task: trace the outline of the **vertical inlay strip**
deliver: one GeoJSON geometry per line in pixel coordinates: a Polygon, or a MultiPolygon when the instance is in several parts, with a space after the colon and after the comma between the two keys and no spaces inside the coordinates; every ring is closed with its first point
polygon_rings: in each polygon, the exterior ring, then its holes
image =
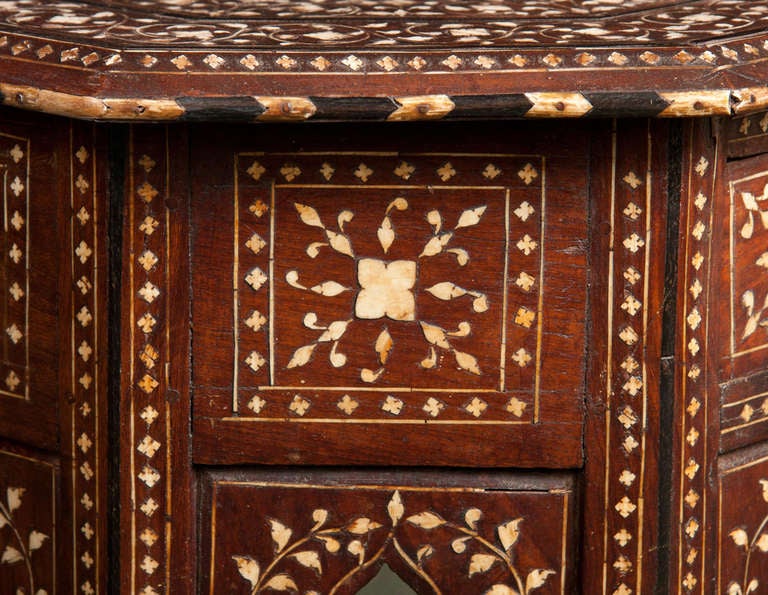
{"type": "Polygon", "coordinates": [[[234,162],[233,167],[234,190],[233,229],[233,271],[232,280],[233,302],[233,379],[232,413],[236,414],[239,409],[238,389],[239,385],[239,345],[240,341],[239,332],[240,321],[239,316],[240,306],[239,291],[240,267],[239,263],[240,243],[239,237],[240,219],[240,203],[238,165],[238,157],[236,153],[233,158],[234,162]]]}
{"type": "Polygon", "coordinates": [[[663,224],[664,208],[656,204],[655,195],[659,191],[657,178],[652,175],[656,148],[654,127],[649,120],[633,124],[621,122],[614,125],[610,150],[611,160],[610,173],[610,213],[605,216],[610,229],[604,266],[607,270],[605,297],[607,335],[605,349],[604,386],[605,461],[603,475],[604,486],[602,548],[602,591],[612,595],[625,595],[642,592],[647,567],[653,568],[653,562],[646,562],[646,532],[655,522],[644,514],[649,506],[649,485],[646,448],[658,422],[649,408],[648,382],[653,376],[649,368],[657,365],[657,331],[648,324],[659,303],[653,259],[658,257],[656,219],[663,224]],[[631,140],[643,136],[643,151],[631,149],[631,140]]]}
{"type": "Polygon", "coordinates": [[[128,212],[129,230],[128,294],[130,335],[130,384],[127,388],[128,408],[131,413],[129,443],[125,445],[131,469],[131,527],[130,578],[132,589],[141,595],[154,595],[168,591],[172,576],[169,561],[172,548],[172,468],[171,433],[172,405],[169,394],[171,356],[170,347],[171,334],[170,319],[172,306],[169,293],[172,270],[169,254],[172,244],[172,230],[169,195],[171,183],[169,140],[167,128],[147,130],[134,128],[131,132],[128,212]]]}
{"type": "Polygon", "coordinates": [[[71,425],[73,533],[73,585],[76,591],[85,595],[94,595],[102,591],[101,581],[103,552],[101,542],[105,534],[102,516],[102,492],[105,488],[101,475],[103,464],[100,426],[103,422],[101,376],[99,371],[103,356],[100,338],[102,331],[99,303],[102,298],[102,282],[98,273],[101,261],[99,191],[95,130],[91,125],[71,123],[69,133],[70,214],[69,224],[70,297],[71,304],[69,325],[71,357],[70,369],[72,402],[71,425]]]}
{"type": "Polygon", "coordinates": [[[677,415],[679,422],[679,452],[676,464],[678,475],[677,530],[677,583],[676,592],[682,594],[705,593],[706,576],[705,569],[707,530],[708,489],[706,480],[709,473],[708,440],[709,407],[708,390],[708,350],[709,314],[708,299],[711,271],[713,211],[712,205],[716,184],[718,152],[716,147],[712,147],[703,126],[690,124],[685,162],[687,168],[686,185],[681,206],[682,230],[685,235],[680,264],[684,269],[678,302],[682,306],[677,315],[680,325],[677,349],[681,363],[678,382],[680,398],[677,415]]]}
{"type": "MultiPolygon", "coordinates": [[[[534,423],[539,422],[540,396],[541,372],[544,298],[545,285],[542,281],[539,286],[539,291],[537,307],[537,319],[536,364],[534,395],[534,423]]],[[[546,194],[546,157],[541,157],[541,202],[540,209],[541,213],[540,222],[539,253],[540,257],[539,268],[539,279],[544,280],[545,268],[546,194]]]]}

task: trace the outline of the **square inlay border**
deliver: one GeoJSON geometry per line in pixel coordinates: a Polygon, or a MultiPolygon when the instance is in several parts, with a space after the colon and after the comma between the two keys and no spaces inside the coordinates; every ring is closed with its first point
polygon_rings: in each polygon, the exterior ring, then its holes
{"type": "MultiPolygon", "coordinates": [[[[234,358],[232,408],[234,419],[342,423],[536,423],[539,414],[544,285],[547,164],[542,155],[339,152],[307,153],[248,153],[235,154],[232,288],[234,319],[234,358]],[[314,341],[291,346],[292,356],[277,363],[275,344],[288,313],[279,306],[286,286],[315,299],[335,298],[353,289],[333,280],[306,284],[300,269],[283,266],[281,260],[296,262],[297,255],[306,251],[305,262],[321,262],[325,254],[355,260],[359,283],[367,265],[379,267],[371,279],[389,275],[389,267],[399,267],[400,275],[428,256],[452,254],[462,269],[474,256],[461,246],[461,233],[491,221],[493,233],[503,236],[504,253],[494,268],[503,272],[494,313],[501,336],[493,383],[478,385],[484,368],[474,354],[454,346],[475,322],[470,318],[451,328],[418,318],[418,311],[394,312],[387,309],[407,296],[416,279],[409,279],[403,291],[390,293],[387,305],[366,299],[363,285],[353,301],[355,313],[345,320],[322,320],[307,306],[302,325],[318,333],[314,341]],[[447,381],[423,386],[403,383],[376,387],[377,379],[386,372],[388,352],[397,343],[386,327],[398,319],[418,323],[424,336],[424,358],[419,365],[427,370],[436,365],[441,356],[449,357],[470,381],[463,386],[447,381]],[[283,381],[289,368],[302,368],[328,350],[331,365],[340,370],[355,353],[343,353],[340,340],[353,321],[365,318],[384,321],[373,346],[380,366],[362,367],[359,380],[335,385],[283,381]],[[343,227],[355,218],[354,202],[377,215],[371,229],[385,255],[397,244],[404,217],[416,211],[429,237],[420,254],[414,252],[412,260],[360,258],[343,227]],[[296,232],[324,241],[295,241],[295,246],[280,242],[280,256],[275,254],[275,234],[285,233],[287,217],[293,218],[296,232]],[[330,392],[338,411],[313,416],[313,400],[326,400],[330,392]],[[313,196],[327,206],[331,192],[344,192],[333,213],[312,207],[313,196]],[[463,208],[449,215],[440,211],[461,202],[463,208]],[[374,397],[365,404],[355,397],[365,392],[374,397]],[[509,368],[524,372],[514,381],[509,368]],[[472,193],[463,203],[457,193],[472,193]],[[346,200],[354,194],[373,198],[346,200]],[[382,199],[382,191],[392,196],[382,199]]],[[[443,279],[426,290],[445,303],[470,299],[474,315],[489,309],[486,293],[443,279]]]]}

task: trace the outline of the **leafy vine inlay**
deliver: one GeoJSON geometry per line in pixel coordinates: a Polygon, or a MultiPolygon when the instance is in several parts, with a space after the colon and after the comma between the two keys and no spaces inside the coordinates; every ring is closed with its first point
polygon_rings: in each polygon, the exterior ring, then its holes
{"type": "MultiPolygon", "coordinates": [[[[497,542],[490,541],[477,530],[484,513],[478,508],[470,508],[464,513],[464,525],[448,521],[435,512],[427,510],[405,517],[405,503],[399,491],[395,491],[387,504],[387,512],[391,522],[388,527],[365,516],[360,516],[338,526],[327,527],[330,515],[329,510],[318,508],[311,513],[314,525],[305,536],[295,539],[291,528],[276,519],[268,519],[275,557],[264,567],[250,555],[236,555],[232,556],[242,577],[250,583],[252,595],[268,591],[300,591],[299,586],[290,571],[289,561],[313,570],[319,576],[323,576],[322,550],[335,555],[343,550],[356,559],[356,565],[333,584],[328,593],[333,595],[355,575],[378,561],[391,546],[406,564],[438,594],[442,592],[435,580],[424,568],[424,562],[435,553],[436,544],[430,543],[429,536],[425,535],[417,551],[409,553],[397,536],[399,523],[403,522],[427,532],[437,528],[454,532],[449,546],[455,555],[466,555],[470,541],[483,553],[472,553],[467,565],[467,577],[487,573],[492,567],[503,567],[509,577],[507,583],[496,583],[485,591],[483,595],[527,595],[544,584],[556,571],[548,569],[533,569],[524,576],[515,563],[515,548],[519,540],[522,517],[505,521],[495,528],[497,542]],[[388,531],[383,544],[375,550],[368,549],[369,536],[376,531],[388,531]]],[[[306,591],[312,595],[317,595],[317,591],[306,591]]]]}
{"type": "MultiPolygon", "coordinates": [[[[731,581],[728,586],[727,595],[748,595],[752,593],[757,593],[760,584],[758,579],[754,577],[750,578],[750,569],[751,559],[754,552],[768,553],[768,532],[765,528],[768,524],[768,513],[762,520],[758,527],[750,538],[746,529],[742,526],[734,528],[729,534],[736,546],[744,549],[745,555],[743,582],[731,581]]],[[[760,479],[759,483],[762,489],[762,496],[764,501],[768,502],[768,479],[760,479]]]]}
{"type": "MultiPolygon", "coordinates": [[[[22,563],[26,566],[29,590],[29,594],[42,595],[47,595],[47,591],[43,589],[35,590],[35,578],[32,566],[32,556],[34,552],[40,549],[49,538],[49,536],[32,528],[25,541],[14,518],[13,513],[21,507],[23,494],[26,490],[22,487],[8,487],[6,493],[6,501],[5,505],[0,499],[0,530],[8,528],[12,537],[9,543],[7,543],[0,557],[0,563],[7,565],[13,565],[22,563]]],[[[23,588],[17,587],[16,594],[25,593],[23,588]]]]}
{"type": "MultiPolygon", "coordinates": [[[[758,218],[764,230],[768,230],[768,191],[768,183],[763,189],[762,194],[757,196],[749,192],[742,192],[741,195],[744,206],[747,211],[748,219],[741,228],[740,235],[746,240],[750,240],[755,232],[756,218],[758,218]]],[[[751,336],[761,327],[768,329],[768,317],[764,316],[768,308],[768,292],[760,305],[756,300],[755,292],[751,289],[744,292],[741,298],[742,304],[745,309],[748,318],[742,336],[742,340],[751,336]]],[[[765,251],[756,259],[755,264],[768,272],[768,251],[765,251]]]]}

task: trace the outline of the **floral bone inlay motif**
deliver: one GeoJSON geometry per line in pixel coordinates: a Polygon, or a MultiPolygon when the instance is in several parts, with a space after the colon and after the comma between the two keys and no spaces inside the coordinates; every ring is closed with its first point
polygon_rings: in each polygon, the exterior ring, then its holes
{"type": "MultiPolygon", "coordinates": [[[[356,262],[356,276],[359,289],[355,298],[354,310],[356,318],[362,320],[377,320],[385,317],[398,322],[418,322],[429,347],[428,355],[419,365],[427,370],[437,367],[437,348],[453,351],[458,368],[474,374],[481,374],[476,358],[471,354],[456,350],[448,343],[447,336],[466,337],[471,334],[471,324],[466,321],[460,322],[456,331],[449,331],[417,318],[414,290],[417,283],[417,260],[386,261],[375,258],[359,258],[356,262]]],[[[443,215],[435,208],[426,213],[425,217],[433,232],[418,255],[419,260],[451,252],[460,268],[469,263],[469,253],[463,248],[447,248],[457,230],[477,225],[488,207],[484,205],[462,211],[452,231],[444,231],[443,215]]],[[[312,206],[296,203],[295,208],[300,219],[305,225],[322,229],[328,242],[311,242],[306,249],[306,254],[313,259],[318,257],[321,248],[328,246],[337,253],[355,259],[356,254],[349,236],[343,227],[354,219],[354,211],[342,210],[336,216],[338,231],[327,228],[317,210],[312,206]]],[[[304,327],[326,331],[312,344],[305,345],[295,350],[287,366],[288,369],[309,364],[317,344],[333,341],[329,362],[335,367],[343,367],[348,363],[347,356],[338,352],[339,341],[353,320],[332,322],[328,327],[316,327],[317,318],[315,312],[309,312],[304,320],[304,327]]],[[[382,251],[387,254],[395,242],[397,235],[390,213],[409,211],[410,205],[405,198],[397,197],[389,203],[376,235],[382,251]]],[[[474,297],[473,309],[476,314],[488,310],[487,299],[483,293],[464,289],[450,282],[441,282],[424,290],[440,300],[449,301],[468,294],[474,297]]],[[[387,329],[383,328],[376,342],[375,349],[380,366],[377,371],[363,366],[359,378],[366,383],[375,383],[386,370],[386,362],[392,341],[387,329]],[[388,337],[389,345],[385,351],[381,344],[388,337]]],[[[297,289],[334,297],[347,290],[346,286],[334,281],[327,281],[309,288],[300,283],[298,270],[290,270],[285,277],[288,284],[297,289]]]]}
{"type": "MultiPolygon", "coordinates": [[[[747,191],[741,192],[742,201],[748,218],[741,228],[739,234],[743,240],[750,241],[755,233],[755,218],[758,217],[763,230],[768,230],[768,190],[768,183],[763,188],[762,194],[756,196],[752,193],[747,191]]],[[[768,290],[762,302],[757,301],[754,289],[748,289],[741,294],[741,302],[746,312],[747,318],[741,337],[742,341],[756,332],[761,327],[768,331],[768,316],[764,316],[768,308],[768,290]]],[[[763,252],[755,259],[754,264],[761,269],[764,275],[768,274],[768,250],[763,252]]]]}
{"type": "MultiPolygon", "coordinates": [[[[768,348],[768,250],[766,246],[768,235],[768,171],[754,170],[744,177],[730,181],[730,249],[732,257],[730,280],[731,317],[730,350],[732,357],[739,357],[755,349],[768,348]]],[[[702,263],[705,259],[698,255],[702,263]]]]}
{"type": "MultiPolygon", "coordinates": [[[[24,538],[21,533],[13,514],[22,506],[22,498],[27,488],[9,486],[6,490],[6,502],[0,501],[0,530],[8,528],[12,537],[6,544],[0,558],[0,564],[7,565],[24,564],[26,568],[29,593],[36,595],[46,595],[47,591],[43,589],[35,589],[35,577],[32,564],[32,557],[35,551],[39,550],[49,541],[50,536],[35,529],[30,530],[29,534],[24,538]]],[[[15,593],[22,593],[26,592],[23,587],[18,587],[15,593]]]]}
{"type": "MultiPolygon", "coordinates": [[[[746,595],[759,592],[760,582],[749,572],[753,553],[768,553],[768,532],[766,528],[768,524],[768,515],[766,515],[751,537],[743,526],[734,527],[728,534],[736,546],[743,549],[745,554],[743,578],[738,581],[731,581],[728,585],[727,595],[746,595]]],[[[763,501],[768,502],[768,479],[760,479],[759,483],[761,487],[763,501]]]]}
{"type": "MultiPolygon", "coordinates": [[[[98,228],[100,216],[98,186],[91,181],[97,157],[82,144],[73,141],[70,146],[72,152],[70,181],[75,189],[70,193],[72,247],[79,246],[81,240],[93,251],[87,257],[84,249],[70,259],[72,279],[79,279],[71,289],[73,332],[72,347],[79,346],[73,355],[73,396],[72,409],[80,414],[74,415],[72,434],[78,436],[73,466],[77,468],[71,479],[74,497],[71,520],[73,526],[85,540],[77,539],[73,552],[74,568],[73,577],[76,590],[87,595],[102,591],[100,571],[103,557],[98,553],[101,547],[102,521],[100,482],[100,459],[102,452],[96,413],[102,401],[101,384],[98,379],[99,333],[98,307],[101,289],[99,281],[101,267],[98,228]]],[[[73,127],[73,137],[88,143],[88,127],[73,127]]],[[[149,263],[149,252],[138,259],[147,270],[156,263],[149,263]]],[[[147,287],[146,300],[155,300],[147,287]]],[[[16,217],[18,225],[22,222],[22,217],[16,217]]]]}
{"type": "Polygon", "coordinates": [[[28,250],[30,245],[29,210],[31,189],[29,181],[30,155],[30,145],[28,141],[0,134],[0,154],[7,154],[7,158],[0,158],[0,184],[3,188],[2,198],[6,221],[4,231],[0,236],[0,247],[8,255],[3,265],[2,285],[0,289],[6,297],[2,318],[5,355],[0,365],[0,377],[5,379],[0,390],[0,395],[18,398],[28,398],[30,388],[30,376],[27,371],[29,359],[28,323],[30,300],[28,250]]]}
{"type": "Polygon", "coordinates": [[[324,581],[328,593],[335,593],[354,582],[357,576],[378,560],[396,556],[437,594],[443,592],[439,584],[444,577],[426,562],[432,557],[440,554],[455,557],[467,580],[478,588],[484,583],[495,582],[483,593],[527,595],[546,585],[558,572],[549,568],[535,568],[524,572],[520,567],[520,540],[525,517],[506,519],[494,527],[492,539],[484,528],[486,512],[476,507],[465,509],[462,522],[455,522],[428,508],[409,515],[407,498],[395,489],[386,505],[386,517],[371,510],[365,515],[334,522],[335,513],[324,508],[315,508],[311,514],[312,524],[307,533],[297,534],[291,526],[277,518],[266,518],[272,545],[272,559],[268,562],[253,555],[240,553],[230,556],[238,573],[250,586],[250,594],[277,591],[305,592],[309,585],[300,583],[324,581]],[[351,569],[337,577],[337,565],[328,560],[328,556],[342,556],[351,569]],[[418,532],[420,546],[414,551],[412,532],[418,532]]]}
{"type": "Polygon", "coordinates": [[[434,389],[484,393],[479,420],[524,424],[537,417],[539,357],[546,317],[543,301],[545,260],[543,182],[544,162],[525,157],[397,155],[392,157],[327,153],[307,156],[299,154],[239,154],[237,173],[240,191],[235,203],[239,215],[234,276],[241,281],[234,297],[237,325],[233,409],[270,421],[279,417],[294,422],[331,417],[356,421],[371,418],[395,422],[392,414],[380,408],[381,396],[366,391],[389,390],[404,403],[398,420],[434,420],[440,423],[466,423],[474,418],[464,407],[472,398],[458,395],[437,406],[425,406],[434,389]],[[296,393],[314,404],[307,414],[298,419],[290,405],[296,393]],[[356,174],[362,162],[372,171],[366,182],[356,174]],[[255,351],[264,359],[256,368],[247,357],[255,351]],[[532,177],[518,175],[527,165],[532,177]],[[260,407],[249,406],[258,394],[260,407]],[[449,162],[453,175],[444,180],[449,162]],[[351,399],[337,407],[346,393],[351,399]]]}

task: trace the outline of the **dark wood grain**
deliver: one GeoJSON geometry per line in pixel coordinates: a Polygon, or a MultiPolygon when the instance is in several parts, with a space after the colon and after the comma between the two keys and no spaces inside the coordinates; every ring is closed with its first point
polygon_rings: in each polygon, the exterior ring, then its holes
{"type": "Polygon", "coordinates": [[[688,122],[684,128],[678,258],[678,277],[676,319],[676,392],[674,420],[671,430],[675,455],[672,462],[672,498],[670,589],[696,591],[705,591],[712,575],[705,552],[714,544],[715,535],[707,520],[712,513],[715,494],[707,480],[715,464],[716,445],[713,439],[713,412],[717,410],[717,401],[713,387],[712,355],[707,346],[712,327],[724,311],[710,291],[716,266],[713,260],[715,218],[719,179],[724,160],[712,138],[712,132],[709,124],[688,122]]]}
{"type": "Polygon", "coordinates": [[[61,251],[63,274],[59,275],[62,299],[63,336],[69,349],[61,349],[61,404],[62,452],[70,462],[62,471],[62,479],[67,488],[63,490],[61,503],[63,526],[74,543],[66,542],[67,562],[73,564],[70,572],[72,588],[86,593],[92,590],[95,594],[106,588],[107,555],[106,548],[107,527],[106,516],[110,506],[107,496],[107,419],[110,405],[106,389],[108,375],[106,307],[107,269],[107,153],[104,132],[87,123],[61,122],[70,126],[67,159],[62,164],[68,171],[70,203],[59,203],[66,216],[65,236],[69,245],[61,251]]]}
{"type": "Polygon", "coordinates": [[[65,206],[55,198],[69,193],[67,172],[58,166],[58,162],[69,162],[66,152],[67,126],[54,126],[52,119],[28,120],[3,111],[0,163],[0,175],[3,181],[4,207],[2,285],[2,369],[0,375],[0,431],[4,436],[45,448],[58,448],[60,437],[58,426],[58,348],[65,323],[56,313],[61,305],[59,293],[59,257],[64,247],[61,219],[65,206]]]}
{"type": "Polygon", "coordinates": [[[739,158],[764,153],[768,150],[768,120],[764,111],[753,115],[730,119],[723,122],[723,133],[727,141],[727,147],[728,157],[739,158]]]}
{"type": "Polygon", "coordinates": [[[656,450],[646,446],[659,440],[659,389],[661,334],[658,322],[661,318],[665,247],[667,128],[654,126],[648,121],[619,122],[595,139],[592,195],[591,328],[588,378],[589,394],[585,440],[590,447],[586,457],[585,475],[591,494],[584,504],[585,531],[582,538],[584,574],[582,579],[587,592],[651,592],[656,578],[655,555],[645,544],[657,543],[659,522],[656,502],[658,485],[656,450]]]}
{"type": "MultiPolygon", "coordinates": [[[[48,591],[57,589],[96,593],[103,589],[106,566],[105,536],[106,486],[105,436],[106,432],[106,325],[104,321],[106,273],[106,174],[103,138],[92,125],[45,117],[30,119],[21,114],[2,112],[0,128],[4,145],[1,159],[4,196],[2,243],[3,338],[2,384],[4,393],[0,407],[0,434],[15,441],[14,452],[23,444],[34,454],[22,454],[30,461],[38,459],[55,468],[55,481],[30,481],[23,472],[18,475],[29,498],[45,498],[36,505],[51,508],[58,536],[50,546],[56,551],[56,573],[47,577],[48,591]]],[[[16,467],[8,458],[0,467],[12,483],[16,467]]]]}
{"type": "Polygon", "coordinates": [[[763,321],[768,290],[763,257],[766,246],[767,229],[761,213],[764,209],[762,198],[768,178],[765,173],[768,167],[764,154],[730,162],[726,165],[716,207],[723,223],[717,236],[718,291],[721,296],[724,315],[719,319],[717,327],[718,365],[722,407],[719,414],[721,420],[722,448],[727,450],[767,437],[765,424],[766,414],[762,408],[768,386],[765,375],[765,358],[768,336],[763,321]]]}

